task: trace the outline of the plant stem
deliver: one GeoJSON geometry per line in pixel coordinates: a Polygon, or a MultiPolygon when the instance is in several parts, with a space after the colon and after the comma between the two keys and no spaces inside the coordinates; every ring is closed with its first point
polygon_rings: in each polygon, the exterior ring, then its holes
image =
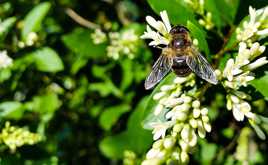
{"type": "Polygon", "coordinates": [[[82,26],[83,26],[90,29],[96,29],[101,27],[99,25],[89,21],[79,15],[73,10],[71,8],[67,8],[65,11],[67,15],[71,18],[76,22],[82,26]]]}

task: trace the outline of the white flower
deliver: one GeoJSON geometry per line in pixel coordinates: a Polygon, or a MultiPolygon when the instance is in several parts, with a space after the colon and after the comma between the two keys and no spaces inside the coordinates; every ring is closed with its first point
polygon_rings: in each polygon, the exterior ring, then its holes
{"type": "Polygon", "coordinates": [[[166,32],[169,32],[171,29],[171,27],[169,19],[166,11],[162,11],[161,10],[160,15],[163,21],[166,28],[166,32]]]}
{"type": "Polygon", "coordinates": [[[227,62],[226,66],[223,72],[223,76],[227,78],[229,82],[230,81],[234,80],[233,79],[233,76],[238,74],[242,72],[243,71],[238,68],[237,67],[235,64],[234,60],[233,59],[229,59],[227,62]]]}
{"type": "Polygon", "coordinates": [[[107,46],[107,56],[112,58],[116,60],[119,59],[120,55],[124,55],[131,59],[133,59],[137,50],[138,50],[139,44],[138,40],[138,36],[133,29],[129,29],[121,32],[110,32],[108,35],[111,41],[109,46],[107,46]]]}
{"type": "Polygon", "coordinates": [[[238,32],[237,39],[241,41],[245,41],[252,37],[258,30],[258,29],[261,24],[256,19],[257,14],[255,9],[253,9],[250,5],[249,10],[249,14],[250,20],[247,22],[246,20],[243,24],[244,31],[240,31],[241,29],[238,30],[238,32]]]}
{"type": "Polygon", "coordinates": [[[174,122],[169,121],[164,123],[159,122],[151,123],[151,125],[153,128],[153,135],[154,133],[153,139],[156,140],[160,138],[160,137],[164,138],[165,136],[166,130],[171,127],[174,123],[174,122]]]}
{"type": "Polygon", "coordinates": [[[153,18],[154,17],[149,16],[145,17],[147,22],[150,26],[148,26],[147,24],[147,29],[141,37],[143,39],[150,39],[154,40],[150,42],[149,45],[151,46],[164,45],[168,45],[170,39],[169,34],[170,29],[171,31],[171,27],[169,19],[166,11],[161,11],[160,14],[162,21],[158,21],[153,18]],[[150,27],[154,28],[157,31],[152,30],[150,27]]]}
{"type": "Polygon", "coordinates": [[[146,155],[146,158],[149,159],[155,158],[160,152],[160,149],[156,149],[152,148],[153,149],[150,149],[146,155]]]}
{"type": "Polygon", "coordinates": [[[268,61],[266,57],[261,57],[263,58],[260,58],[255,61],[247,66],[248,71],[249,70],[253,70],[264,65],[268,63],[268,61]]]}
{"type": "Polygon", "coordinates": [[[100,44],[106,41],[107,39],[106,35],[101,29],[97,29],[94,31],[95,32],[91,34],[91,38],[93,39],[93,43],[96,44],[100,44]]]}
{"type": "Polygon", "coordinates": [[[38,37],[37,33],[33,32],[30,32],[27,37],[26,40],[26,42],[25,42],[27,46],[31,46],[35,44],[37,42],[38,38],[38,37]]]}
{"type": "Polygon", "coordinates": [[[255,34],[256,36],[257,34],[258,38],[263,38],[267,36],[268,34],[267,22],[268,12],[268,7],[266,7],[263,9],[261,9],[257,10],[257,11],[250,6],[249,9],[249,20],[244,22],[242,28],[238,28],[237,31],[237,39],[240,41],[244,41],[251,42],[251,39],[255,34]]]}
{"type": "Polygon", "coordinates": [[[254,116],[254,115],[251,111],[251,105],[250,107],[249,103],[245,102],[241,102],[243,103],[235,104],[233,106],[233,112],[234,118],[238,121],[243,121],[245,116],[248,118],[253,118],[254,116]]]}
{"type": "Polygon", "coordinates": [[[7,55],[7,51],[0,51],[0,68],[6,68],[12,65],[13,64],[13,60],[7,55]]]}

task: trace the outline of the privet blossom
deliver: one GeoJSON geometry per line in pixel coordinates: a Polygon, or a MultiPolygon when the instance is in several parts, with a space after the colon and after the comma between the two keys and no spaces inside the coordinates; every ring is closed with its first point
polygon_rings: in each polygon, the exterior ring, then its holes
{"type": "Polygon", "coordinates": [[[11,59],[7,54],[7,51],[0,51],[0,69],[1,69],[5,68],[10,67],[13,63],[12,57],[11,59]]]}
{"type": "Polygon", "coordinates": [[[110,32],[106,34],[100,29],[96,29],[94,33],[91,34],[91,37],[95,45],[96,44],[100,44],[106,42],[108,39],[109,43],[109,44],[106,49],[107,51],[107,56],[112,59],[117,60],[121,57],[125,56],[128,58],[133,59],[138,50],[139,44],[140,46],[139,36],[137,35],[135,30],[130,28],[119,32],[110,32]]]}
{"type": "Polygon", "coordinates": [[[240,87],[244,87],[248,86],[249,82],[255,78],[252,71],[268,63],[266,57],[260,57],[265,50],[265,46],[261,44],[257,41],[263,37],[263,35],[268,35],[268,21],[267,23],[268,15],[268,7],[261,9],[257,11],[251,7],[249,9],[249,20],[242,23],[242,27],[237,29],[237,39],[239,42],[238,55],[234,58],[230,58],[227,62],[222,74],[224,87],[228,90],[227,99],[227,109],[232,110],[234,117],[237,121],[243,121],[245,117],[246,117],[254,121],[255,115],[251,110],[251,106],[249,102],[250,96],[243,91],[239,91],[240,87]],[[261,36],[258,34],[262,34],[261,36]]]}
{"type": "Polygon", "coordinates": [[[152,98],[158,102],[158,103],[154,110],[154,115],[156,116],[164,114],[164,121],[155,121],[150,124],[153,130],[153,137],[155,141],[152,148],[148,152],[146,156],[146,160],[143,161],[143,165],[150,164],[160,164],[164,162],[172,162],[172,161],[184,163],[188,161],[189,157],[188,155],[190,150],[197,144],[198,137],[204,138],[207,132],[211,132],[211,126],[209,122],[208,109],[204,107],[202,107],[200,101],[198,100],[195,83],[194,75],[192,74],[187,77],[176,77],[171,85],[163,85],[160,90],[160,92],[155,94],[152,98]],[[192,88],[192,90],[186,91],[185,88],[192,88]]]}

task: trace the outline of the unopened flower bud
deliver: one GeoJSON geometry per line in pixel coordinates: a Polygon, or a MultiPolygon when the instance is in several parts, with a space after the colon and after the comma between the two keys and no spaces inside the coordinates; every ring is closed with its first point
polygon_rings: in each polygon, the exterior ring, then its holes
{"type": "Polygon", "coordinates": [[[194,102],[193,100],[192,107],[195,108],[199,108],[200,106],[200,101],[196,100],[194,102]]]}
{"type": "Polygon", "coordinates": [[[183,126],[183,124],[179,123],[181,124],[175,124],[174,128],[173,126],[173,131],[178,133],[179,132],[182,130],[183,126]]]}
{"type": "Polygon", "coordinates": [[[208,114],[208,109],[206,108],[202,108],[201,111],[201,113],[203,116],[208,114]]]}
{"type": "Polygon", "coordinates": [[[201,112],[200,109],[198,109],[194,108],[193,111],[193,116],[194,118],[198,118],[199,117],[201,112]]]}
{"type": "Polygon", "coordinates": [[[209,117],[207,116],[203,116],[201,117],[203,122],[208,123],[209,121],[209,117]]]}
{"type": "Polygon", "coordinates": [[[186,126],[185,124],[181,132],[181,136],[184,141],[187,142],[189,141],[189,135],[190,127],[187,123],[186,126]]]}
{"type": "Polygon", "coordinates": [[[182,151],[181,154],[181,160],[184,164],[185,163],[189,160],[189,156],[188,156],[187,152],[182,151]]]}
{"type": "Polygon", "coordinates": [[[175,143],[175,139],[171,137],[167,137],[169,138],[165,138],[164,141],[163,146],[167,149],[169,149],[173,147],[175,143]]]}
{"type": "Polygon", "coordinates": [[[188,145],[184,140],[180,139],[179,142],[180,148],[181,146],[182,151],[187,151],[189,147],[188,145]]]}
{"type": "Polygon", "coordinates": [[[155,116],[159,115],[164,108],[165,107],[161,104],[158,104],[155,109],[154,111],[154,115],[157,115],[155,116]]]}
{"type": "Polygon", "coordinates": [[[155,149],[159,149],[162,148],[163,143],[163,139],[160,139],[154,142],[152,147],[155,149]]]}
{"type": "Polygon", "coordinates": [[[198,133],[199,137],[204,138],[206,133],[204,128],[203,125],[202,121],[200,120],[198,120],[198,133]]]}
{"type": "Polygon", "coordinates": [[[205,122],[203,124],[205,129],[207,132],[211,132],[211,128],[212,129],[210,124],[205,122]]]}
{"type": "Polygon", "coordinates": [[[196,145],[197,141],[197,136],[194,130],[195,129],[191,129],[190,131],[189,142],[188,144],[192,147],[196,145]]]}
{"type": "Polygon", "coordinates": [[[191,126],[191,127],[196,128],[197,128],[197,121],[196,120],[192,118],[192,119],[189,120],[189,122],[191,126]]]}
{"type": "Polygon", "coordinates": [[[163,85],[160,90],[164,92],[174,89],[175,85],[163,85]]]}
{"type": "Polygon", "coordinates": [[[165,96],[166,92],[158,92],[160,93],[156,93],[153,97],[153,100],[158,100],[164,96],[165,96]]]}

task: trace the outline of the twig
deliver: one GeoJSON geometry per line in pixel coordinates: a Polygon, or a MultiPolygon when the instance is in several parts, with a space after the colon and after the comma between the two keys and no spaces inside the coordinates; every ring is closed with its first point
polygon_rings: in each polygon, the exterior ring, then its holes
{"type": "Polygon", "coordinates": [[[76,22],[82,26],[83,26],[90,29],[95,29],[100,28],[100,26],[94,23],[87,20],[79,15],[73,10],[71,8],[67,8],[65,11],[66,14],[70,17],[76,22]]]}
{"type": "Polygon", "coordinates": [[[213,58],[216,60],[214,66],[214,67],[218,67],[220,61],[219,61],[224,54],[229,51],[233,49],[237,44],[238,43],[234,43],[230,48],[226,48],[226,46],[231,37],[232,33],[234,32],[234,28],[231,28],[227,35],[224,39],[224,43],[223,43],[222,47],[219,52],[217,52],[215,57],[213,58]]]}

